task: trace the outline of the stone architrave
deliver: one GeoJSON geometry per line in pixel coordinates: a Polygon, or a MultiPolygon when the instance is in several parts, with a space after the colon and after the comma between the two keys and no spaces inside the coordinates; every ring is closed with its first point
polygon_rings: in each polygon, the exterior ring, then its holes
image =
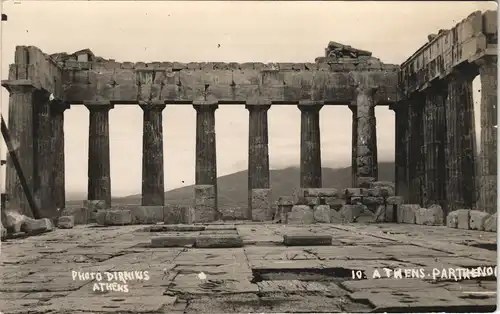
{"type": "Polygon", "coordinates": [[[271,105],[270,101],[264,102],[247,102],[245,107],[249,112],[249,137],[248,160],[248,209],[245,216],[246,219],[252,219],[252,189],[269,189],[270,185],[268,140],[268,117],[267,112],[271,105]]]}
{"type": "Polygon", "coordinates": [[[352,139],[351,162],[351,187],[357,187],[357,136],[358,132],[357,127],[357,107],[353,105],[350,105],[349,108],[351,110],[352,114],[352,139]]]}
{"type": "MultiPolygon", "coordinates": [[[[29,189],[34,193],[35,177],[35,150],[33,138],[34,136],[34,106],[37,89],[29,80],[10,80],[2,82],[2,86],[8,90],[10,95],[9,100],[8,127],[12,143],[15,149],[29,189]]],[[[29,204],[21,185],[12,160],[8,154],[7,158],[6,177],[6,191],[9,200],[8,207],[22,210],[19,213],[29,217],[33,217],[29,204]]]]}
{"type": "Polygon", "coordinates": [[[165,200],[164,177],[164,167],[163,136],[162,112],[165,107],[164,102],[155,103],[151,102],[145,102],[139,104],[143,111],[143,141],[142,164],[142,206],[163,206],[165,200]]]}
{"type": "Polygon", "coordinates": [[[52,124],[52,138],[54,150],[53,171],[52,177],[53,183],[52,185],[53,189],[53,194],[54,204],[56,208],[61,209],[65,208],[65,149],[64,126],[64,111],[70,108],[70,105],[64,102],[57,100],[53,100],[50,105],[50,112],[52,124]]]}
{"type": "Polygon", "coordinates": [[[95,101],[91,102],[86,102],[85,105],[88,108],[90,117],[89,128],[89,145],[88,168],[88,200],[104,200],[107,208],[111,206],[111,188],[110,167],[109,124],[109,111],[115,106],[106,101],[95,101]]]}
{"type": "Polygon", "coordinates": [[[321,101],[300,101],[298,107],[301,112],[301,137],[300,178],[300,188],[322,188],[321,152],[319,114],[320,109],[322,108],[324,103],[321,101]]]}
{"type": "Polygon", "coordinates": [[[360,183],[360,178],[372,178],[377,182],[377,159],[375,155],[377,151],[376,146],[376,135],[374,131],[376,126],[374,111],[374,95],[377,89],[376,87],[370,86],[359,85],[356,90],[357,123],[357,157],[356,162],[357,178],[357,182],[360,183]]]}
{"type": "Polygon", "coordinates": [[[217,181],[216,144],[215,121],[215,112],[218,107],[218,102],[210,101],[194,101],[193,106],[196,111],[196,152],[195,175],[195,185],[210,185],[214,187],[215,206],[217,209],[217,181]]]}
{"type": "Polygon", "coordinates": [[[478,60],[481,85],[480,126],[481,128],[480,175],[480,185],[479,189],[480,199],[478,209],[483,210],[489,213],[497,213],[497,117],[497,56],[488,56],[478,60]]]}

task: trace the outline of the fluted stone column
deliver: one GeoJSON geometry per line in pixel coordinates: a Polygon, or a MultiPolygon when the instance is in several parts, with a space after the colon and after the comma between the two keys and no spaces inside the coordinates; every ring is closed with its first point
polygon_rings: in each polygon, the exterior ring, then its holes
{"type": "Polygon", "coordinates": [[[165,198],[164,179],[164,168],[163,137],[162,112],[165,107],[165,103],[140,103],[140,106],[143,110],[143,141],[142,164],[142,206],[163,206],[165,198]]]}
{"type": "Polygon", "coordinates": [[[480,117],[481,124],[480,169],[480,200],[478,209],[491,213],[497,213],[497,118],[497,56],[488,56],[478,60],[481,84],[481,102],[480,109],[481,119],[480,117]]]}
{"type": "Polygon", "coordinates": [[[253,103],[247,102],[246,108],[249,112],[249,140],[248,163],[248,210],[246,216],[247,220],[252,218],[252,189],[270,189],[269,159],[268,142],[268,111],[271,106],[271,102],[265,103],[253,103]]]}
{"type": "Polygon", "coordinates": [[[88,169],[88,200],[104,200],[107,207],[111,207],[111,189],[110,166],[109,121],[109,110],[115,107],[108,102],[87,102],[85,104],[90,113],[89,134],[89,146],[88,169]]]}
{"type": "MultiPolygon", "coordinates": [[[[8,115],[8,127],[13,146],[17,147],[16,152],[26,180],[29,189],[33,196],[34,188],[34,173],[35,169],[34,158],[35,154],[34,139],[34,105],[36,88],[27,81],[10,81],[2,84],[10,92],[8,115]]],[[[8,208],[20,209],[22,214],[33,218],[28,201],[25,196],[17,174],[11,158],[8,154],[7,158],[6,177],[6,192],[8,195],[8,208]]]]}
{"type": "Polygon", "coordinates": [[[407,172],[407,159],[408,155],[406,139],[407,139],[408,115],[407,101],[394,104],[390,109],[394,110],[395,114],[395,185],[396,195],[401,196],[406,200],[408,199],[407,172]]]}
{"type": "Polygon", "coordinates": [[[217,209],[217,196],[218,192],[217,187],[217,173],[216,150],[215,116],[215,112],[218,107],[218,103],[210,101],[194,101],[193,106],[196,111],[196,157],[195,184],[198,185],[213,186],[213,194],[215,205],[215,209],[217,209]]]}
{"type": "Polygon", "coordinates": [[[53,190],[52,195],[55,207],[60,209],[65,208],[65,149],[64,126],[64,111],[70,108],[69,104],[61,101],[53,101],[50,108],[52,127],[52,138],[54,150],[52,176],[53,183],[52,184],[53,190]]]}
{"type": "Polygon", "coordinates": [[[376,145],[376,135],[374,131],[376,127],[376,124],[374,112],[374,100],[373,98],[377,88],[376,87],[359,85],[356,90],[357,122],[357,158],[356,162],[357,166],[357,185],[358,187],[369,181],[377,180],[377,161],[376,154],[377,150],[376,145]]]}
{"type": "Polygon", "coordinates": [[[444,100],[446,96],[446,86],[436,85],[428,88],[426,92],[426,101],[424,109],[423,132],[425,161],[425,189],[426,193],[424,202],[424,206],[428,207],[434,204],[438,204],[444,207],[445,203],[445,170],[445,160],[444,156],[446,128],[445,119],[444,100]]]}
{"type": "Polygon", "coordinates": [[[410,130],[409,135],[408,159],[408,175],[409,197],[409,202],[415,204],[419,204],[423,207],[423,201],[425,194],[424,174],[425,170],[423,148],[423,110],[425,103],[425,99],[421,93],[415,93],[409,100],[409,104],[408,108],[409,112],[409,124],[410,130]]]}
{"type": "Polygon", "coordinates": [[[54,189],[53,186],[53,177],[55,150],[53,138],[52,125],[50,110],[51,105],[49,99],[50,93],[46,91],[40,91],[36,93],[35,101],[34,120],[34,142],[35,173],[34,196],[40,208],[41,216],[55,219],[58,215],[53,196],[54,189]]]}
{"type": "Polygon", "coordinates": [[[456,71],[448,77],[448,96],[446,99],[446,118],[447,130],[446,149],[447,179],[447,187],[446,189],[448,212],[462,208],[473,208],[476,196],[475,188],[474,133],[472,87],[472,76],[456,71]]]}
{"type": "Polygon", "coordinates": [[[351,161],[351,187],[356,187],[357,185],[357,133],[357,107],[354,105],[350,105],[349,108],[351,110],[352,114],[352,138],[351,161]]]}
{"type": "Polygon", "coordinates": [[[319,112],[324,103],[321,101],[301,101],[298,106],[301,112],[301,142],[300,147],[301,151],[300,164],[300,188],[322,188],[321,148],[320,135],[320,123],[319,112]]]}

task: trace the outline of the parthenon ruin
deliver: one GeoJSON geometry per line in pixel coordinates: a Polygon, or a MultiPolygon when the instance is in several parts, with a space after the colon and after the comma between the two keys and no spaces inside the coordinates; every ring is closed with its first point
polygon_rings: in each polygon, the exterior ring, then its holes
{"type": "MultiPolygon", "coordinates": [[[[497,206],[497,20],[496,10],[474,13],[449,30],[441,30],[401,65],[385,64],[368,52],[331,41],[323,56],[310,63],[240,63],[118,62],[97,57],[88,48],[71,54],[59,53],[49,55],[32,46],[17,46],[14,63],[10,65],[8,79],[1,84],[10,92],[8,126],[28,187],[44,217],[56,217],[58,208],[65,208],[64,112],[72,106],[85,105],[89,111],[88,200],[102,200],[109,208],[112,196],[110,170],[109,111],[119,105],[140,105],[143,114],[142,206],[165,206],[164,164],[162,110],[169,105],[192,105],[196,113],[196,134],[195,205],[217,208],[217,182],[215,122],[215,110],[221,105],[244,104],[249,113],[248,179],[249,205],[246,218],[251,219],[256,191],[266,196],[270,188],[267,109],[276,105],[296,105],[301,114],[300,188],[322,188],[319,114],[323,106],[344,105],[352,109],[352,169],[353,187],[363,187],[378,180],[375,106],[387,106],[395,112],[396,127],[395,170],[396,195],[402,196],[406,202],[423,206],[438,204],[447,212],[463,208],[473,208],[495,214],[497,206]],[[475,157],[474,116],[472,94],[472,81],[479,73],[481,81],[481,135],[479,161],[475,157]]],[[[22,209],[23,213],[30,216],[31,211],[11,158],[7,158],[6,189],[10,206],[22,209]]]]}

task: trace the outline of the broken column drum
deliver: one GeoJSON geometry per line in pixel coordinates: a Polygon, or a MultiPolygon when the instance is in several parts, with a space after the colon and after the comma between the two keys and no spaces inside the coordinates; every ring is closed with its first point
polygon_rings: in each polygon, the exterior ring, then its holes
{"type": "Polygon", "coordinates": [[[111,207],[111,188],[110,167],[109,124],[109,112],[114,106],[106,102],[89,102],[85,104],[89,111],[90,118],[89,127],[89,145],[88,168],[88,200],[104,200],[107,207],[111,207]]]}

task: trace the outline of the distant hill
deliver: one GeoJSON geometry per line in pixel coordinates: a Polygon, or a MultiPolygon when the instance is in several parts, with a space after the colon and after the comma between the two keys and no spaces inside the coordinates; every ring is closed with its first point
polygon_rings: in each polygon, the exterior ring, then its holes
{"type": "MultiPolygon", "coordinates": [[[[218,198],[219,206],[224,207],[239,207],[246,208],[248,200],[247,191],[247,181],[248,183],[247,170],[223,176],[218,178],[219,193],[218,198]]],[[[288,168],[276,170],[271,170],[270,175],[272,193],[274,199],[283,195],[291,195],[294,189],[299,188],[299,177],[300,171],[298,167],[288,167],[288,168]]],[[[351,167],[344,168],[322,168],[323,182],[323,187],[342,188],[351,187],[351,167]]],[[[194,187],[190,185],[165,192],[166,200],[167,204],[189,206],[193,204],[193,191],[194,187]]],[[[390,162],[381,162],[379,165],[379,180],[384,181],[394,181],[394,163],[390,162]]],[[[141,194],[134,195],[113,199],[113,204],[140,204],[141,198],[141,194]]]]}

